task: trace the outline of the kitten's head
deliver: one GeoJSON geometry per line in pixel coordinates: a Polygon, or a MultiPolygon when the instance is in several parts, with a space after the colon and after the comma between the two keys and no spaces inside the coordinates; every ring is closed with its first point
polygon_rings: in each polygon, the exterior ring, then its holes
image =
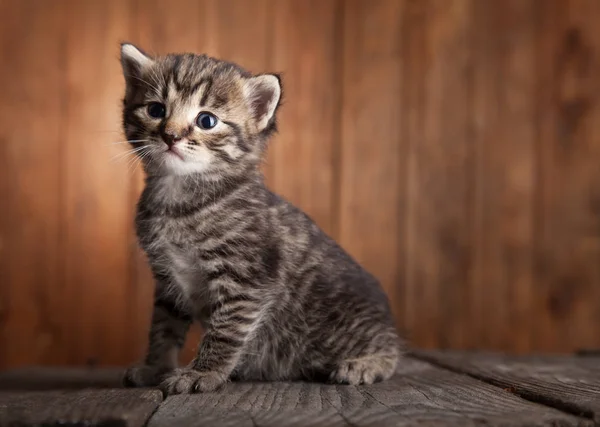
{"type": "Polygon", "coordinates": [[[223,177],[234,176],[259,164],[265,147],[267,137],[275,129],[275,112],[280,103],[281,91],[279,76],[268,74],[254,76],[235,65],[202,55],[184,54],[152,58],[131,44],[123,44],[121,48],[121,60],[126,83],[123,113],[123,122],[126,136],[142,159],[146,172],[151,175],[182,175],[197,173],[213,177],[223,177]]]}

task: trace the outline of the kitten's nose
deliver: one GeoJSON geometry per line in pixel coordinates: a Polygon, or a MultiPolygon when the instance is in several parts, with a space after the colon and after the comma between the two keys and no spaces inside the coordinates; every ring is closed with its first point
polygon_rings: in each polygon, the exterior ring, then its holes
{"type": "Polygon", "coordinates": [[[165,130],[163,133],[162,137],[166,144],[170,147],[174,145],[177,142],[182,139],[182,136],[172,131],[165,130]]]}

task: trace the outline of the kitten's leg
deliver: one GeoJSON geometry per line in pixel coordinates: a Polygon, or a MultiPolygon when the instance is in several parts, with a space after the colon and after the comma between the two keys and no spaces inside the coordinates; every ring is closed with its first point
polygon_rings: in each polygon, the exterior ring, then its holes
{"type": "Polygon", "coordinates": [[[166,373],[177,369],[179,352],[185,341],[185,337],[191,323],[191,317],[181,312],[171,300],[164,295],[157,295],[155,299],[149,338],[148,350],[143,365],[130,367],[126,372],[123,379],[124,385],[130,387],[147,387],[158,386],[166,373]]]}
{"type": "Polygon", "coordinates": [[[243,349],[248,339],[258,326],[262,314],[260,300],[251,298],[247,295],[230,295],[212,311],[208,327],[199,348],[197,356],[187,368],[177,370],[166,378],[161,387],[168,394],[191,393],[213,391],[225,383],[228,379],[239,360],[243,349]]]}

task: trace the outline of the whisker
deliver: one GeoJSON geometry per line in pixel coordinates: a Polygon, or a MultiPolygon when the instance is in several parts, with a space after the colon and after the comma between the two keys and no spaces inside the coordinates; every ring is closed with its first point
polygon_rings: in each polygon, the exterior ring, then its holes
{"type": "Polygon", "coordinates": [[[139,142],[147,142],[151,140],[147,139],[140,139],[138,140],[133,140],[119,141],[107,143],[104,145],[126,144],[127,144],[139,142]]]}
{"type": "Polygon", "coordinates": [[[153,152],[153,150],[148,150],[144,152],[139,156],[140,160],[143,160],[149,157],[153,152]]]}
{"type": "Polygon", "coordinates": [[[140,163],[143,156],[146,155],[152,151],[150,150],[141,150],[137,153],[137,155],[127,161],[127,173],[129,177],[130,168],[132,170],[130,171],[135,171],[136,165],[140,163]]]}
{"type": "Polygon", "coordinates": [[[109,159],[109,163],[116,162],[116,161],[128,156],[128,155],[133,154],[134,154],[133,152],[128,150],[128,151],[116,154],[109,159]]]}
{"type": "Polygon", "coordinates": [[[135,149],[130,149],[124,152],[116,154],[116,155],[112,157],[109,161],[110,162],[116,161],[117,159],[121,159],[131,154],[136,154],[145,150],[145,149],[149,149],[152,147],[150,146],[142,146],[144,147],[133,148],[135,149]]]}
{"type": "Polygon", "coordinates": [[[129,166],[128,165],[126,174],[128,178],[132,178],[135,173],[137,167],[141,162],[140,158],[136,157],[133,162],[131,162],[129,166]]]}
{"type": "Polygon", "coordinates": [[[120,156],[129,154],[136,153],[145,149],[149,149],[151,147],[149,146],[141,146],[143,147],[132,148],[120,153],[118,153],[112,158],[120,157],[120,156]]]}
{"type": "Polygon", "coordinates": [[[143,153],[139,156],[139,160],[132,169],[132,173],[131,176],[136,173],[135,172],[136,168],[141,164],[143,164],[143,161],[151,156],[154,151],[155,150],[149,150],[142,152],[143,153]]]}

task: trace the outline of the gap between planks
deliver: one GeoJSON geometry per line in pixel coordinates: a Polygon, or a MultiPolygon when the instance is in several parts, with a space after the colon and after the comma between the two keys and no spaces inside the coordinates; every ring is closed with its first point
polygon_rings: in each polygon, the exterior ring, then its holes
{"type": "MultiPolygon", "coordinates": [[[[516,381],[511,384],[510,378],[502,379],[494,378],[494,374],[490,372],[489,376],[477,370],[479,369],[465,366],[459,366],[460,362],[445,357],[443,352],[436,352],[424,350],[416,350],[408,353],[407,357],[430,364],[435,367],[458,374],[467,376],[474,379],[514,394],[527,401],[538,404],[561,411],[568,414],[593,421],[595,425],[600,425],[600,420],[598,415],[591,409],[586,408],[577,403],[546,394],[539,393],[522,384],[517,387],[516,381]]],[[[463,352],[463,356],[469,354],[463,352]]],[[[600,400],[600,393],[597,398],[600,400]]]]}

